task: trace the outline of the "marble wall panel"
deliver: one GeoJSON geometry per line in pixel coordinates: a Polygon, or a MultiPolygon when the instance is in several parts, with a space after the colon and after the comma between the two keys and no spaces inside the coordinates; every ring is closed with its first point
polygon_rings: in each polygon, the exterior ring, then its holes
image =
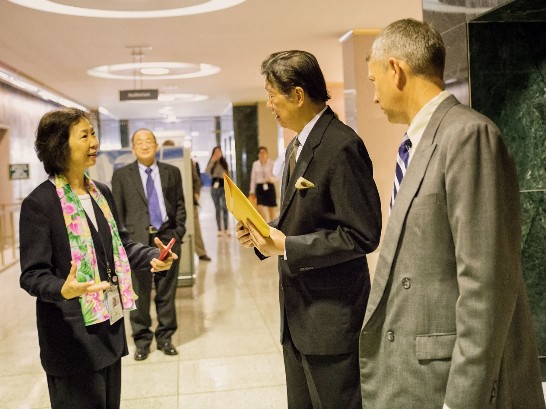
{"type": "Polygon", "coordinates": [[[543,36],[546,31],[546,4],[541,0],[517,0],[471,22],[468,27],[469,44],[471,105],[476,109],[491,118],[499,127],[516,163],[520,183],[522,211],[522,266],[537,334],[537,340],[543,368],[543,379],[545,379],[546,341],[546,56],[546,43],[543,36]]]}

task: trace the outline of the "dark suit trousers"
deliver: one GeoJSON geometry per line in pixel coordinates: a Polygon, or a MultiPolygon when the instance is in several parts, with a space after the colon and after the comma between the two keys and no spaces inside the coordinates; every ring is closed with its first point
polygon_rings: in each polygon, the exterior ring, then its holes
{"type": "MultiPolygon", "coordinates": [[[[155,332],[156,341],[160,346],[163,342],[170,341],[177,328],[176,308],[175,303],[179,265],[179,260],[176,260],[168,271],[164,277],[160,275],[151,273],[150,271],[140,271],[133,274],[133,286],[134,290],[138,296],[136,303],[137,309],[130,312],[130,319],[135,345],[139,348],[149,348],[154,336],[154,332],[151,331],[152,321],[150,313],[151,296],[152,288],[152,280],[155,286],[155,296],[154,300],[156,308],[158,324],[155,332]]],[[[181,246],[177,242],[171,251],[179,255],[181,246]]],[[[168,240],[164,238],[160,237],[165,244],[168,240]]],[[[155,246],[151,237],[150,246],[155,246]]]]}
{"type": "Polygon", "coordinates": [[[290,336],[285,336],[283,344],[283,352],[287,387],[288,409],[362,409],[358,353],[358,349],[349,354],[333,355],[302,355],[293,344],[290,336]]]}
{"type": "Polygon", "coordinates": [[[113,364],[101,370],[82,375],[71,375],[64,377],[60,377],[47,375],[47,379],[51,405],[53,409],[118,409],[120,406],[121,382],[121,358],[113,364]]]}

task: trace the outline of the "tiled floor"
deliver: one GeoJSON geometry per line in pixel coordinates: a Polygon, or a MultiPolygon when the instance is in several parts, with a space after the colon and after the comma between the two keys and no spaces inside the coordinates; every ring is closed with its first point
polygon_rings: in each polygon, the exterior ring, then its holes
{"type": "MultiPolygon", "coordinates": [[[[217,237],[212,203],[209,193],[205,190],[202,196],[203,208],[200,213],[205,242],[211,262],[199,262],[193,288],[179,288],[177,295],[179,329],[173,340],[179,351],[179,356],[169,357],[154,349],[147,360],[140,362],[133,361],[134,343],[129,339],[130,355],[122,360],[122,409],[183,409],[188,408],[209,409],[286,409],[284,375],[281,350],[278,340],[279,324],[276,259],[259,262],[251,250],[240,248],[233,237],[217,237]]],[[[0,308],[2,312],[0,330],[0,409],[50,408],[45,375],[41,367],[35,323],[34,299],[18,287],[19,269],[16,265],[0,273],[0,308]]]]}

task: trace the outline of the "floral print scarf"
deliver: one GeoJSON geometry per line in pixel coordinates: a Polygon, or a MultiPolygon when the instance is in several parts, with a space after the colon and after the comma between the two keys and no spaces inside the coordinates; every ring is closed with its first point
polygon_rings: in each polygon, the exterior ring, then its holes
{"type": "MultiPolygon", "coordinates": [[[[78,197],[72,190],[64,175],[56,175],[54,180],[57,194],[60,200],[68,235],[72,259],[76,265],[76,277],[79,282],[100,282],[95,249],[85,211],[78,197]]],[[[126,311],[136,309],[135,301],[137,297],[132,288],[131,271],[127,255],[120,238],[116,223],[106,200],[94,183],[88,176],[84,174],[84,182],[90,195],[101,209],[109,225],[112,239],[114,262],[114,272],[117,277],[123,307],[126,311]]],[[[84,320],[86,326],[95,324],[111,319],[105,304],[104,291],[83,294],[79,299],[84,320]]]]}

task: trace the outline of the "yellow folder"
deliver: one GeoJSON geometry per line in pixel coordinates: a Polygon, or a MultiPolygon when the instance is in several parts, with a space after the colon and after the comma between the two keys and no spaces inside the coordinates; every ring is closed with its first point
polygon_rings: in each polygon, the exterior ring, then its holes
{"type": "Polygon", "coordinates": [[[250,220],[264,237],[269,237],[270,233],[270,227],[256,209],[242,192],[230,178],[224,172],[224,185],[226,204],[228,209],[238,221],[241,221],[246,227],[247,220],[250,220]]]}

